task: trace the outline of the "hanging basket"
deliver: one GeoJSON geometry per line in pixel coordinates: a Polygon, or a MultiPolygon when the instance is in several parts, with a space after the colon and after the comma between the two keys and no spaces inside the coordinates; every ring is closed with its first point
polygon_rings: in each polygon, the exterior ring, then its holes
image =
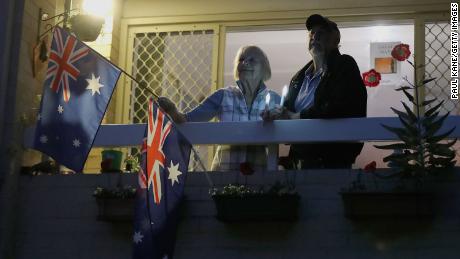
{"type": "Polygon", "coordinates": [[[91,15],[75,15],[70,18],[71,29],[78,39],[82,41],[92,41],[96,40],[99,35],[101,31],[102,26],[104,23],[104,18],[91,15]]]}
{"type": "Polygon", "coordinates": [[[381,218],[433,218],[435,213],[434,203],[435,195],[431,192],[352,192],[344,191],[340,193],[343,200],[345,216],[350,219],[373,218],[377,217],[381,218]]]}
{"type": "Polygon", "coordinates": [[[298,212],[300,197],[298,194],[277,195],[269,194],[262,194],[260,195],[250,195],[242,197],[237,197],[229,195],[214,195],[213,199],[215,203],[217,211],[217,219],[224,221],[272,221],[285,220],[289,221],[296,220],[298,216],[298,212]]]}
{"type": "Polygon", "coordinates": [[[98,220],[109,221],[131,221],[133,217],[134,210],[135,198],[96,198],[97,203],[98,207],[98,220]]]}

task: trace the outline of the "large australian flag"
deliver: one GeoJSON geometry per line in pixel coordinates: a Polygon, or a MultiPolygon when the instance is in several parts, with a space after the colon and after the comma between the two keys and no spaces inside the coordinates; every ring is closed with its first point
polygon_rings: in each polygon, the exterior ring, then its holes
{"type": "Polygon", "coordinates": [[[177,131],[172,123],[150,98],[148,109],[148,122],[146,132],[147,136],[144,140],[142,151],[142,165],[139,175],[139,184],[134,222],[133,245],[133,259],[141,259],[171,258],[173,257],[180,206],[183,198],[184,187],[191,149],[190,143],[177,131]]]}
{"type": "Polygon", "coordinates": [[[81,172],[88,155],[120,74],[120,70],[76,38],[60,27],[54,29],[48,66],[34,140],[34,148],[48,155],[61,164],[77,172],[81,172]]]}

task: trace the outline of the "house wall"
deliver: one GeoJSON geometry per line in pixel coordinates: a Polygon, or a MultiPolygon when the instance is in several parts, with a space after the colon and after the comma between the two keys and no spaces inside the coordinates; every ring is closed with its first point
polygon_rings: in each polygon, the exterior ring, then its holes
{"type": "Polygon", "coordinates": [[[34,78],[32,71],[32,63],[33,51],[38,33],[37,24],[40,8],[52,16],[58,11],[56,7],[58,3],[63,4],[63,0],[22,0],[20,1],[3,1],[1,7],[12,8],[9,13],[3,8],[1,15],[11,20],[1,25],[7,27],[5,34],[2,34],[2,41],[7,44],[11,44],[8,48],[0,50],[9,58],[6,66],[1,67],[2,73],[7,73],[7,80],[0,83],[1,99],[0,116],[1,126],[0,182],[0,258],[14,258],[14,249],[12,249],[14,243],[17,224],[17,210],[18,202],[16,198],[18,194],[19,169],[22,160],[27,164],[32,164],[41,158],[37,153],[27,153],[21,148],[23,128],[34,124],[39,103],[42,88],[40,75],[34,78]]]}
{"type": "MultiPolygon", "coordinates": [[[[269,56],[271,62],[273,75],[280,71],[285,74],[281,80],[276,81],[274,75],[267,85],[271,88],[281,92],[281,87],[289,81],[293,73],[309,60],[304,43],[298,45],[299,51],[292,45],[286,53],[275,48],[286,49],[286,44],[274,44],[262,34],[274,36],[274,29],[292,34],[292,29],[304,30],[305,17],[313,13],[321,13],[338,22],[342,32],[343,53],[352,55],[357,60],[362,73],[371,68],[367,56],[369,49],[367,42],[382,41],[400,41],[410,44],[414,53],[416,43],[419,48],[418,52],[423,49],[424,39],[415,38],[415,34],[424,35],[424,31],[414,23],[435,20],[448,20],[450,1],[407,1],[403,2],[391,1],[340,1],[336,0],[322,1],[269,1],[256,0],[252,1],[187,1],[183,0],[169,1],[153,1],[125,0],[122,14],[121,45],[126,44],[120,51],[120,66],[130,67],[130,55],[125,49],[133,43],[128,39],[130,28],[141,26],[150,27],[175,24],[182,25],[206,23],[221,25],[217,87],[229,86],[224,67],[233,62],[233,56],[241,45],[254,44],[287,56],[297,56],[293,58],[278,60],[269,56]],[[404,36],[399,35],[397,30],[378,31],[377,25],[414,24],[414,26],[402,32],[404,36]],[[234,43],[232,36],[239,33],[248,35],[246,39],[234,43]]],[[[395,92],[396,84],[391,87],[383,87],[368,89],[368,117],[377,116],[394,116],[389,107],[401,107],[400,101],[404,99],[395,92]]],[[[375,159],[380,167],[387,166],[380,160],[389,152],[375,149],[372,142],[368,142],[355,163],[354,168],[359,168],[375,159]]],[[[404,65],[401,75],[411,75],[413,71],[404,65]]],[[[120,105],[118,114],[128,110],[127,106],[120,105]]],[[[282,146],[279,154],[286,155],[288,148],[282,146]]],[[[282,42],[292,40],[287,36],[278,40],[282,42]]],[[[130,93],[126,93],[116,97],[117,101],[130,93]]],[[[305,42],[305,35],[297,38],[305,42]]],[[[122,122],[120,115],[118,122],[122,122]]]]}
{"type": "MultiPolygon", "coordinates": [[[[458,244],[460,240],[460,169],[456,167],[456,172],[445,177],[426,183],[437,190],[441,201],[438,208],[439,215],[432,221],[419,221],[415,219],[399,220],[395,219],[352,222],[343,216],[343,205],[338,192],[356,178],[357,171],[337,170],[313,170],[298,172],[295,177],[296,187],[301,197],[301,206],[298,222],[260,222],[224,223],[217,220],[215,206],[208,193],[209,187],[204,173],[188,173],[185,191],[187,199],[184,216],[179,226],[176,247],[176,258],[359,258],[402,258],[407,259],[436,258],[451,259],[458,258],[458,244]]],[[[118,175],[108,175],[68,175],[29,177],[21,177],[21,212],[19,219],[22,227],[16,245],[18,253],[17,258],[130,258],[132,246],[131,236],[133,231],[130,223],[109,223],[96,220],[97,208],[92,192],[97,185],[108,186],[115,186],[118,180],[118,175]]],[[[210,177],[216,186],[237,182],[252,185],[269,184],[287,179],[283,173],[271,173],[250,176],[246,179],[238,173],[209,173],[210,177]]],[[[135,184],[136,175],[123,175],[122,184],[135,184]]],[[[370,186],[376,184],[368,173],[362,180],[370,186]]],[[[390,183],[379,180],[379,188],[390,183]]],[[[294,175],[292,171],[289,176],[292,180],[294,175]]]]}
{"type": "MultiPolygon", "coordinates": [[[[127,51],[132,43],[129,39],[131,35],[130,29],[139,26],[153,26],[169,25],[214,24],[221,25],[220,29],[219,48],[218,52],[219,58],[217,81],[219,87],[224,84],[224,61],[226,32],[300,29],[304,29],[305,18],[309,15],[315,13],[320,13],[339,23],[340,26],[350,27],[358,25],[381,25],[407,22],[416,18],[423,22],[423,20],[449,20],[450,2],[429,0],[419,1],[414,0],[402,2],[385,0],[386,1],[356,1],[352,0],[306,1],[289,0],[285,1],[269,0],[241,1],[243,0],[229,1],[220,0],[210,1],[201,0],[197,1],[178,0],[167,1],[124,0],[121,16],[122,20],[120,31],[120,38],[114,40],[114,42],[118,40],[121,47],[119,55],[119,66],[127,68],[130,64],[130,55],[127,51]]],[[[122,105],[117,110],[120,115],[127,107],[122,105]]],[[[120,123],[124,120],[119,114],[116,122],[120,123]]],[[[117,99],[123,98],[122,94],[117,99]]]]}
{"type": "MultiPolygon", "coordinates": [[[[18,168],[22,160],[23,165],[33,165],[41,159],[39,153],[23,153],[20,147],[22,127],[34,124],[42,87],[42,78],[33,78],[31,65],[32,49],[37,36],[36,22],[38,18],[38,7],[42,8],[51,15],[62,12],[63,0],[24,0],[23,16],[16,30],[20,35],[18,64],[17,83],[5,86],[14,89],[14,94],[7,96],[16,103],[11,110],[0,106],[1,116],[8,111],[11,119],[2,129],[9,127],[14,136],[7,135],[13,146],[2,147],[2,151],[8,150],[8,170],[0,173],[8,176],[0,179],[0,202],[2,249],[7,248],[7,252],[1,251],[0,257],[7,254],[9,258],[77,258],[130,258],[130,224],[119,225],[95,221],[97,209],[91,194],[95,184],[107,182],[106,176],[89,175],[28,177],[19,177],[18,168]],[[18,256],[10,256],[15,250],[18,256]],[[17,246],[8,246],[13,241],[17,246]]],[[[293,0],[285,1],[222,1],[138,1],[126,0],[118,15],[124,18],[154,17],[161,23],[190,23],[197,20],[202,22],[250,20],[254,18],[261,19],[287,19],[292,14],[300,20],[313,11],[337,16],[350,15],[354,17],[375,12],[382,13],[447,11],[449,2],[428,0],[420,1],[354,1],[297,1],[293,0]]],[[[185,257],[187,249],[197,247],[201,249],[204,257],[209,257],[217,254],[232,255],[234,248],[250,248],[248,255],[260,253],[260,242],[249,239],[240,240],[239,230],[250,226],[237,227],[236,238],[233,230],[213,219],[212,203],[206,198],[207,186],[201,182],[202,175],[196,174],[197,183],[193,183],[194,176],[190,177],[191,183],[186,192],[192,197],[190,214],[183,222],[180,230],[178,244],[178,257],[185,257]],[[241,246],[242,241],[248,244],[241,246]]],[[[351,250],[361,248],[375,254],[374,244],[361,233],[356,235],[354,227],[340,216],[340,208],[337,197],[328,196],[343,184],[330,185],[330,180],[319,181],[313,180],[305,191],[318,193],[307,200],[305,206],[304,215],[298,226],[293,228],[285,225],[277,225],[276,230],[297,229],[294,233],[276,232],[267,235],[292,235],[295,240],[309,239],[305,235],[316,226],[325,226],[325,237],[318,228],[310,235],[318,235],[351,250]],[[345,239],[336,238],[336,231],[346,235],[345,239]],[[309,218],[318,220],[306,223],[309,218]],[[334,215],[328,215],[331,210],[334,215]]],[[[438,222],[430,233],[420,236],[417,240],[395,245],[392,251],[408,254],[415,259],[423,252],[441,254],[451,252],[459,236],[458,212],[454,211],[446,219],[438,222]],[[422,252],[416,252],[418,248],[423,248],[422,252]]],[[[124,28],[116,18],[110,55],[115,60],[119,60],[117,49],[121,49],[120,39],[124,36],[121,32],[124,28]]],[[[251,233],[265,233],[270,226],[256,224],[251,233]]],[[[318,249],[318,253],[335,255],[325,251],[332,246],[318,249]]],[[[266,248],[276,256],[283,252],[266,248]]],[[[296,243],[294,250],[302,250],[302,244],[296,243]]],[[[216,176],[228,180],[235,176],[216,176]]],[[[335,174],[332,179],[341,179],[335,174]]],[[[7,163],[2,160],[2,168],[7,163]]],[[[133,176],[128,181],[135,182],[133,176]]],[[[1,86],[2,94],[6,87],[1,86]]],[[[2,152],[2,158],[7,156],[2,152]]]]}
{"type": "MultiPolygon", "coordinates": [[[[410,0],[401,2],[397,0],[368,1],[366,0],[329,0],[325,1],[313,0],[300,1],[296,0],[287,0],[283,1],[275,0],[255,0],[251,1],[239,0],[230,1],[222,0],[197,0],[193,1],[183,0],[166,1],[156,0],[152,1],[144,0],[126,0],[123,10],[123,18],[146,17],[179,16],[193,15],[220,14],[255,13],[262,12],[304,11],[305,15],[313,11],[323,13],[333,13],[343,15],[351,14],[356,15],[360,15],[367,14],[356,10],[365,9],[369,12],[377,13],[383,10],[394,12],[400,12],[406,9],[421,11],[430,11],[445,10],[450,8],[450,1],[422,0],[410,0]]],[[[266,19],[271,19],[275,17],[266,17],[266,19]]]]}
{"type": "MultiPolygon", "coordinates": [[[[43,70],[35,76],[33,74],[33,49],[36,45],[38,32],[37,28],[39,9],[40,8],[51,17],[63,11],[63,6],[64,0],[40,0],[38,1],[26,0],[24,6],[24,10],[22,22],[22,26],[18,72],[17,92],[16,101],[17,113],[16,111],[17,118],[16,123],[20,122],[24,126],[30,126],[35,124],[36,118],[40,104],[43,87],[43,80],[45,75],[43,70]],[[57,7],[62,5],[62,8],[57,7]]],[[[37,152],[31,151],[24,153],[23,160],[24,165],[31,165],[40,161],[40,157],[37,152]]],[[[53,20],[42,23],[40,34],[44,32],[46,24],[54,24],[53,20]]],[[[48,33],[49,40],[51,40],[52,34],[48,33]]]]}
{"type": "MultiPolygon", "coordinates": [[[[20,197],[18,197],[22,204],[15,246],[17,259],[41,258],[45,259],[59,258],[74,259],[105,258],[122,259],[131,258],[131,223],[114,223],[97,221],[98,208],[92,194],[96,186],[115,187],[119,179],[117,174],[91,175],[64,175],[29,177],[25,176],[21,177],[20,197]]],[[[132,175],[124,175],[121,179],[122,183],[127,185],[136,183],[136,177],[132,175]]]]}

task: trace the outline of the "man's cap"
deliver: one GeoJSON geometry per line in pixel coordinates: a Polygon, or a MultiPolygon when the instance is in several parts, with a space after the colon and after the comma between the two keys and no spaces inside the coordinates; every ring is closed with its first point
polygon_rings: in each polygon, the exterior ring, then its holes
{"type": "Polygon", "coordinates": [[[321,15],[317,14],[312,14],[314,15],[309,16],[306,21],[306,27],[308,31],[312,31],[310,30],[315,26],[319,25],[326,29],[327,31],[332,32],[335,36],[335,44],[339,45],[341,36],[340,32],[336,23],[321,15]]]}
{"type": "Polygon", "coordinates": [[[330,31],[339,31],[339,30],[336,23],[321,15],[317,14],[312,14],[314,15],[309,16],[306,21],[306,27],[309,32],[314,26],[319,25],[323,26],[329,30],[330,31]]]}

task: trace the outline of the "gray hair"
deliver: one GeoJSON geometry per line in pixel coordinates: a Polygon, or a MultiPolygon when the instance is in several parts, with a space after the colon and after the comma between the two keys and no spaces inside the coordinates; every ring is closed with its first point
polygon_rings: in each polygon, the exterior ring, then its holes
{"type": "Polygon", "coordinates": [[[239,79],[238,70],[238,63],[241,55],[246,51],[250,49],[251,49],[255,50],[259,58],[261,59],[262,71],[263,78],[261,79],[265,82],[271,78],[271,69],[269,61],[265,53],[258,47],[254,45],[249,45],[247,46],[242,46],[238,51],[235,57],[234,64],[234,70],[233,68],[234,75],[234,79],[237,80],[239,79]]]}

